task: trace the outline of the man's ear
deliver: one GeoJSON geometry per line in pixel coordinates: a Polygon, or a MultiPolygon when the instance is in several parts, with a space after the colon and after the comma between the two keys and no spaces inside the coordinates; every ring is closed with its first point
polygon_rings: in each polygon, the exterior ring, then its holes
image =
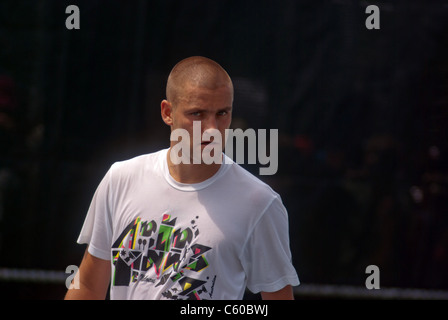
{"type": "Polygon", "coordinates": [[[164,99],[161,103],[161,115],[163,120],[167,125],[172,126],[173,122],[172,117],[172,113],[173,109],[172,105],[169,101],[165,100],[164,99]]]}

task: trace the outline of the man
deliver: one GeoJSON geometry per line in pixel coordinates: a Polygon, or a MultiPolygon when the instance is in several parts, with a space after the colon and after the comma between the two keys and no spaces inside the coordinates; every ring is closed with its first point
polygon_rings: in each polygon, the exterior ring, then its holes
{"type": "Polygon", "coordinates": [[[204,57],[190,57],[178,63],[168,77],[165,100],[161,102],[161,118],[172,129],[189,133],[190,161],[178,161],[177,155],[171,153],[179,141],[171,141],[170,148],[114,164],[101,182],[94,196],[78,241],[89,244],[79,270],[79,289],[69,289],[65,299],[104,299],[110,286],[110,299],[242,299],[246,288],[255,293],[261,292],[262,299],[293,299],[292,287],[300,283],[291,261],[288,233],[288,217],[279,195],[262,182],[222,154],[224,160],[208,164],[193,158],[196,149],[202,151],[213,143],[223,145],[223,141],[202,138],[197,144],[193,138],[194,124],[197,120],[201,126],[201,132],[218,130],[223,140],[231,122],[233,99],[233,84],[226,71],[217,63],[204,57]]]}

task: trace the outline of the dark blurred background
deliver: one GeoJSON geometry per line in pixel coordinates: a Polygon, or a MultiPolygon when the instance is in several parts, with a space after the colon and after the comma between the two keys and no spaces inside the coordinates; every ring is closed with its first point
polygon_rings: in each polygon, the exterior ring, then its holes
{"type": "MultiPolygon", "coordinates": [[[[206,56],[219,62],[233,78],[235,88],[234,125],[243,128],[279,129],[279,170],[275,176],[259,176],[280,193],[289,213],[293,261],[302,283],[364,286],[367,266],[375,263],[381,270],[381,287],[415,288],[448,290],[448,45],[448,1],[363,1],[345,0],[323,1],[205,1],[143,0],[125,1],[1,0],[0,5],[0,268],[63,270],[69,265],[79,265],[84,249],[76,241],[92,196],[99,182],[112,163],[169,146],[169,128],[162,122],[159,109],[169,71],[179,60],[192,55],[206,56]],[[65,8],[73,3],[80,8],[80,30],[67,30],[65,8]],[[380,30],[367,30],[365,8],[372,3],[380,8],[380,30]]],[[[64,284],[17,283],[1,280],[2,295],[19,299],[60,298],[66,291],[64,284]]],[[[255,175],[259,166],[246,166],[255,175]]]]}

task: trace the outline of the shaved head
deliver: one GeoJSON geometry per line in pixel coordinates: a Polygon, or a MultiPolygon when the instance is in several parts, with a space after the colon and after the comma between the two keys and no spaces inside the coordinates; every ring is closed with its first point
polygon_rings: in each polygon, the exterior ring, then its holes
{"type": "Polygon", "coordinates": [[[172,70],[168,78],[166,90],[166,96],[167,100],[173,103],[177,102],[179,99],[186,98],[185,96],[186,88],[193,87],[209,89],[214,90],[226,86],[230,86],[233,96],[233,84],[228,74],[219,64],[212,60],[201,56],[194,56],[183,60],[176,64],[172,70]]]}

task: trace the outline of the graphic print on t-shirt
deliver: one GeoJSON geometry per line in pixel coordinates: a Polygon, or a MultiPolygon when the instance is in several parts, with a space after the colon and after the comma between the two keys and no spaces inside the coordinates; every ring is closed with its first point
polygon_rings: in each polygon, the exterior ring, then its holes
{"type": "Polygon", "coordinates": [[[198,237],[200,233],[196,223],[198,216],[191,220],[191,226],[181,229],[176,228],[176,218],[172,218],[170,214],[163,214],[161,221],[145,221],[138,217],[125,228],[112,246],[112,259],[114,268],[112,280],[112,286],[128,286],[139,281],[151,283],[155,288],[166,285],[168,289],[161,294],[167,299],[192,299],[196,300],[208,298],[212,298],[213,288],[216,278],[205,277],[205,279],[201,279],[201,272],[209,266],[206,255],[212,248],[197,243],[198,237]]]}

